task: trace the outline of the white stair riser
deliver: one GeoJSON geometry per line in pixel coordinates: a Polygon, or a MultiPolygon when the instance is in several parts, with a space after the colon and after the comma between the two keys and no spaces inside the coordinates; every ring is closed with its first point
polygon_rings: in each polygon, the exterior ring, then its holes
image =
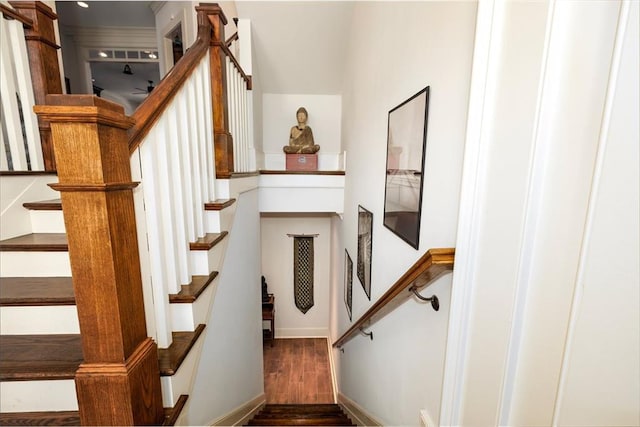
{"type": "Polygon", "coordinates": [[[215,182],[215,191],[216,197],[224,199],[226,199],[230,198],[230,180],[228,179],[216,179],[215,182]]]}
{"type": "Polygon", "coordinates": [[[183,303],[176,303],[170,304],[173,326],[172,331],[194,331],[197,325],[206,323],[209,306],[216,292],[218,280],[217,277],[198,298],[193,304],[183,303]]]}
{"type": "Polygon", "coordinates": [[[30,213],[32,229],[32,233],[65,233],[66,231],[62,211],[31,210],[30,213]]]}
{"type": "Polygon", "coordinates": [[[163,404],[164,407],[174,407],[178,400],[180,395],[184,394],[188,395],[190,391],[193,380],[194,374],[204,340],[205,329],[175,374],[171,376],[165,376],[161,377],[161,381],[163,404]]]}
{"type": "Polygon", "coordinates": [[[206,233],[218,233],[222,231],[230,231],[235,212],[235,202],[234,204],[223,209],[219,211],[206,211],[205,221],[206,233]]]}
{"type": "Polygon", "coordinates": [[[71,270],[68,252],[2,252],[0,255],[0,277],[71,277],[71,270]]]}
{"type": "Polygon", "coordinates": [[[66,380],[24,381],[8,381],[0,383],[0,412],[23,412],[46,411],[69,411],[78,410],[75,383],[73,379],[66,380]]]}
{"type": "Polygon", "coordinates": [[[228,237],[225,238],[208,251],[200,250],[193,250],[190,252],[191,256],[191,267],[194,275],[208,275],[213,271],[219,271],[221,265],[222,257],[226,248],[228,237]]]}
{"type": "Polygon", "coordinates": [[[77,312],[75,306],[6,306],[0,308],[0,334],[5,335],[48,334],[80,334],[77,312]]]}

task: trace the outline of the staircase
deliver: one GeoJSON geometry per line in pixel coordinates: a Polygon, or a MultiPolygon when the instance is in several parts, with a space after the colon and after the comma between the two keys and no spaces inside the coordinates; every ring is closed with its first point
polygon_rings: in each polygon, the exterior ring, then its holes
{"type": "MultiPolygon", "coordinates": [[[[0,241],[0,400],[1,406],[0,425],[80,425],[74,375],[83,360],[82,346],[69,263],[68,249],[60,199],[23,203],[24,215],[30,217],[32,233],[0,241]]],[[[179,370],[205,328],[204,324],[196,324],[193,331],[173,332],[171,346],[157,350],[164,398],[174,405],[165,409],[165,425],[173,425],[186,402],[189,384],[179,377],[191,378],[191,367],[179,370]]],[[[214,271],[207,276],[194,276],[190,284],[183,285],[179,293],[168,295],[169,302],[177,316],[193,319],[193,323],[204,318],[212,297],[212,293],[218,273],[214,271]]],[[[232,211],[217,222],[219,226],[228,226],[233,216],[234,198],[207,203],[203,209],[220,218],[222,210],[232,211]]],[[[192,243],[191,251],[207,253],[224,241],[227,232],[207,234],[207,238],[192,243]]]]}
{"type": "Polygon", "coordinates": [[[338,404],[267,404],[245,425],[252,426],[356,426],[346,414],[338,404]]]}

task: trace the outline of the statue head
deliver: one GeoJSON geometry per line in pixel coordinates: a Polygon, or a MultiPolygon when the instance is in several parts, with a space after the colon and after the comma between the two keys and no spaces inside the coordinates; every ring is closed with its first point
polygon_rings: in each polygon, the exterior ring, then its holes
{"type": "Polygon", "coordinates": [[[308,115],[307,110],[303,107],[301,107],[297,110],[296,115],[296,116],[298,123],[306,123],[307,119],[308,119],[308,115]]]}

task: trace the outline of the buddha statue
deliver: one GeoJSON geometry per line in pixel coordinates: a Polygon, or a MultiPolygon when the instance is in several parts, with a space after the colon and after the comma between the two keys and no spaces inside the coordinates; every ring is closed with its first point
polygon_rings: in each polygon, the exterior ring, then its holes
{"type": "Polygon", "coordinates": [[[290,131],[289,145],[283,147],[283,151],[288,154],[314,154],[320,150],[320,146],[315,144],[311,128],[306,124],[308,117],[307,111],[304,107],[300,107],[296,112],[296,116],[298,124],[292,127],[290,131]]]}

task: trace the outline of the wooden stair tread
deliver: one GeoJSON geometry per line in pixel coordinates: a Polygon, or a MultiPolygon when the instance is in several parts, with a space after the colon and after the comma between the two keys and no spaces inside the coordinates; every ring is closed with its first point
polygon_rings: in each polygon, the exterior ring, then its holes
{"type": "Polygon", "coordinates": [[[230,199],[217,199],[214,201],[205,203],[205,210],[212,211],[217,211],[222,210],[227,207],[233,205],[231,204],[235,203],[236,199],[232,198],[230,199]]]}
{"type": "MultiPolygon", "coordinates": [[[[24,412],[0,413],[0,425],[5,426],[81,426],[79,411],[43,411],[41,412],[24,412]]],[[[173,426],[184,407],[188,397],[187,395],[181,395],[173,408],[164,408],[164,418],[163,426],[173,426]]]]}
{"type": "Polygon", "coordinates": [[[73,379],[76,371],[83,360],[81,338],[76,333],[60,335],[6,335],[0,336],[0,381],[69,379],[73,379]]]}
{"type": "Polygon", "coordinates": [[[340,426],[355,426],[350,418],[345,414],[340,406],[336,404],[267,404],[246,424],[250,426],[269,425],[274,425],[285,426],[289,425],[296,426],[323,426],[327,425],[340,426]]]}
{"type": "Polygon", "coordinates": [[[173,332],[172,337],[173,341],[168,349],[158,349],[159,367],[161,376],[170,376],[174,375],[205,328],[205,324],[199,324],[194,332],[173,332]]]}
{"type": "Polygon", "coordinates": [[[65,233],[32,233],[0,241],[0,251],[18,251],[22,252],[26,251],[45,252],[68,251],[67,237],[65,233]]]}
{"type": "Polygon", "coordinates": [[[342,417],[333,417],[331,418],[282,418],[266,419],[254,418],[247,424],[250,426],[264,426],[268,425],[273,426],[349,426],[354,426],[350,419],[342,417]]]}
{"type": "Polygon", "coordinates": [[[51,200],[39,201],[33,202],[29,202],[23,203],[23,207],[27,209],[32,210],[61,211],[62,209],[61,199],[53,199],[51,200]]]}
{"type": "Polygon", "coordinates": [[[80,419],[78,411],[44,411],[42,412],[27,412],[5,413],[0,413],[0,425],[5,426],[80,426],[80,419]]]}
{"type": "Polygon", "coordinates": [[[215,271],[208,276],[192,276],[192,282],[188,285],[182,285],[179,293],[169,295],[169,303],[193,303],[212,282],[217,276],[219,272],[215,271]]]}
{"type": "Polygon", "coordinates": [[[64,305],[75,305],[75,300],[73,287],[71,277],[13,277],[11,278],[0,278],[0,306],[41,306],[64,305]]]}
{"type": "MultiPolygon", "coordinates": [[[[0,381],[13,381],[73,379],[76,371],[83,360],[82,347],[82,342],[79,334],[59,334],[55,335],[0,335],[0,381]]],[[[194,332],[172,332],[173,341],[170,347],[166,349],[158,349],[158,358],[161,377],[174,375],[205,328],[203,324],[198,326],[194,332]]]]}
{"type": "Polygon", "coordinates": [[[224,239],[228,233],[227,231],[224,231],[220,233],[207,233],[204,237],[200,238],[195,242],[190,242],[190,250],[204,250],[208,251],[209,250],[224,239]]]}
{"type": "Polygon", "coordinates": [[[261,410],[264,412],[274,412],[279,411],[296,412],[304,412],[316,410],[319,411],[342,411],[341,407],[337,404],[333,404],[329,403],[322,404],[318,403],[319,404],[268,404],[261,410]]]}

